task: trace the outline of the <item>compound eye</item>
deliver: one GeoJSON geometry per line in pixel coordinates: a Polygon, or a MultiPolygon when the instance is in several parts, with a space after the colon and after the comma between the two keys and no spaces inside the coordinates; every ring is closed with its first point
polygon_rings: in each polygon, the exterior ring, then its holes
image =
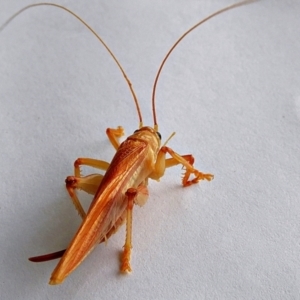
{"type": "Polygon", "coordinates": [[[155,133],[158,135],[158,136],[161,141],[161,134],[158,132],[155,133]]]}

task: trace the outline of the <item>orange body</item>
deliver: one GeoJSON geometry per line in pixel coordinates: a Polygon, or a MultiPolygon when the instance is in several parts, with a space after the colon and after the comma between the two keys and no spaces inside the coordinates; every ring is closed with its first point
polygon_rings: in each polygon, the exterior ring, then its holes
{"type": "Polygon", "coordinates": [[[104,176],[92,202],[86,217],[77,232],[63,256],[54,270],[50,279],[50,284],[57,284],[62,282],[82,261],[93,249],[99,242],[106,238],[106,235],[112,230],[116,223],[119,225],[125,220],[127,203],[125,193],[130,188],[137,188],[142,184],[147,184],[147,179],[154,170],[157,153],[160,145],[160,140],[151,127],[144,127],[129,137],[121,144],[104,176]]]}

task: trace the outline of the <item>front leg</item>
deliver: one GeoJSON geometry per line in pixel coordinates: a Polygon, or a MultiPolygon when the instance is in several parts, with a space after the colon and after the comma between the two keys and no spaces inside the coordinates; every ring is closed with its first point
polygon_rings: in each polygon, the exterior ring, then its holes
{"type": "Polygon", "coordinates": [[[164,146],[159,151],[155,165],[155,169],[153,173],[149,177],[153,179],[158,180],[163,176],[166,168],[174,166],[180,164],[182,164],[185,170],[184,177],[183,175],[182,183],[184,187],[197,183],[201,180],[206,180],[210,181],[215,177],[211,174],[205,174],[197,170],[193,167],[194,159],[192,155],[184,155],[182,156],[172,150],[171,148],[164,146]],[[166,160],[166,155],[168,152],[172,157],[166,160]],[[190,174],[194,174],[195,177],[189,181],[190,174]]]}
{"type": "Polygon", "coordinates": [[[111,128],[107,128],[106,133],[111,143],[115,149],[116,150],[118,149],[120,144],[119,139],[121,137],[124,135],[124,131],[123,127],[119,126],[115,129],[111,128]]]}

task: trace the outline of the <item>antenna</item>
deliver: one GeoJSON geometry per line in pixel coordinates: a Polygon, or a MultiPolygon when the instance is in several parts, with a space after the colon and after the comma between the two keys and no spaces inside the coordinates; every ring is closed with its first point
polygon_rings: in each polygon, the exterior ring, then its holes
{"type": "Polygon", "coordinates": [[[37,4],[33,4],[26,6],[18,11],[14,14],[1,26],[0,27],[0,32],[16,17],[27,9],[38,6],[51,6],[59,8],[65,10],[76,18],[86,27],[93,33],[95,37],[99,40],[109,53],[119,68],[123,75],[128,85],[136,106],[137,111],[139,120],[139,127],[141,128],[143,125],[141,112],[137,98],[132,85],[120,63],[110,49],[102,39],[95,31],[95,30],[88,25],[85,21],[72,11],[65,7],[57,4],[51,3],[35,3],[37,4]]]}
{"type": "Polygon", "coordinates": [[[157,122],[156,113],[155,101],[156,89],[159,76],[166,61],[172,52],[176,47],[183,39],[186,36],[196,28],[205,22],[214,17],[224,12],[243,5],[250,4],[250,3],[258,1],[259,0],[245,0],[247,1],[242,1],[231,5],[217,11],[202,20],[193,26],[189,29],[175,42],[166,55],[163,60],[159,68],[154,82],[152,94],[152,110],[153,114],[154,128],[157,132],[158,126],[157,122]]]}

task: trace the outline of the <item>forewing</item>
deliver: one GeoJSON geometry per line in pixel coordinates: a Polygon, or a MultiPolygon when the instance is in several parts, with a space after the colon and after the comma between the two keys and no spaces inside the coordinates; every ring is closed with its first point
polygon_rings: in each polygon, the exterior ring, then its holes
{"type": "Polygon", "coordinates": [[[124,214],[126,207],[125,192],[132,184],[132,177],[143,161],[145,156],[143,153],[146,147],[145,143],[130,140],[126,140],[121,145],[113,159],[108,170],[105,174],[90,207],[87,215],[60,261],[52,274],[50,282],[55,283],[62,282],[67,275],[71,273],[102,239],[104,239],[120,217],[124,214]]]}

